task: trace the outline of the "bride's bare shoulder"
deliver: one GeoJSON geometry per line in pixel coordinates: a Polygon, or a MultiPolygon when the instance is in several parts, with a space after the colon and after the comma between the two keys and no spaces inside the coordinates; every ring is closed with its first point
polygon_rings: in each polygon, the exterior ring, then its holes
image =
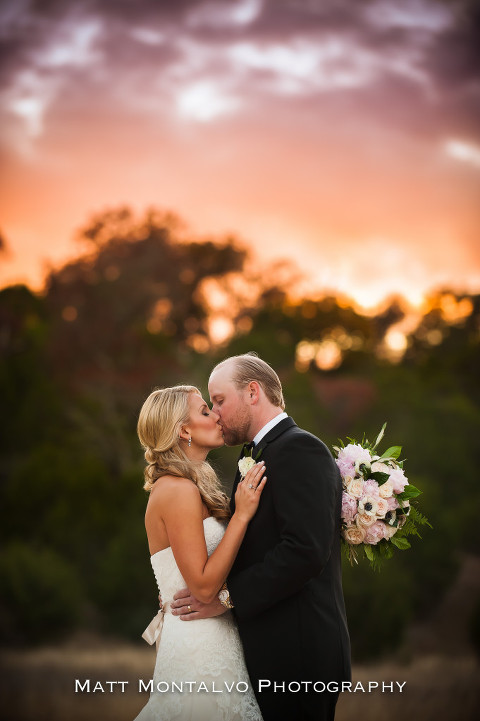
{"type": "Polygon", "coordinates": [[[149,501],[148,505],[150,506],[159,504],[163,505],[172,500],[177,502],[181,499],[193,501],[201,498],[200,493],[196,485],[191,480],[187,478],[168,475],[164,475],[156,480],[150,493],[149,501]]]}

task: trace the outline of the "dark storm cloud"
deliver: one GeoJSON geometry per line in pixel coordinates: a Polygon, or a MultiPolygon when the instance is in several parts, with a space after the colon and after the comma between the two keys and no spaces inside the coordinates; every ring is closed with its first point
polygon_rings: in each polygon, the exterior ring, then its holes
{"type": "MultiPolygon", "coordinates": [[[[437,127],[440,133],[468,127],[472,132],[479,115],[480,94],[478,82],[480,9],[475,1],[409,0],[399,4],[392,0],[237,0],[177,0],[167,1],[87,0],[73,3],[64,0],[10,1],[0,7],[0,81],[4,87],[3,101],[19,114],[38,113],[73,98],[75,91],[81,97],[95,97],[97,103],[134,103],[140,108],[173,108],[182,89],[204,80],[217,86],[219,109],[238,106],[245,112],[265,110],[279,102],[291,109],[307,101],[313,111],[318,104],[337,106],[339,95],[354,99],[358,111],[422,134],[425,127],[437,127]]],[[[183,105],[196,102],[190,95],[183,105]]]]}
{"type": "Polygon", "coordinates": [[[430,46],[423,60],[423,66],[438,99],[436,104],[443,117],[443,123],[472,138],[479,137],[480,131],[480,6],[476,0],[456,3],[453,22],[441,32],[432,37],[430,46]]]}
{"type": "Polygon", "coordinates": [[[480,5],[477,1],[458,3],[455,8],[454,22],[433,38],[430,50],[425,59],[425,68],[435,79],[440,86],[449,86],[453,88],[474,82],[478,85],[480,81],[480,5]]]}

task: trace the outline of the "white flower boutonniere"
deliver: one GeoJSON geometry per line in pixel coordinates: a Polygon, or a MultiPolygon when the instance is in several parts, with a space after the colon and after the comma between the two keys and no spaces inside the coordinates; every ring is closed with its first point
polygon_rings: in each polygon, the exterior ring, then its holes
{"type": "Polygon", "coordinates": [[[248,472],[256,463],[255,459],[251,456],[245,456],[238,461],[238,467],[242,480],[248,472]]]}

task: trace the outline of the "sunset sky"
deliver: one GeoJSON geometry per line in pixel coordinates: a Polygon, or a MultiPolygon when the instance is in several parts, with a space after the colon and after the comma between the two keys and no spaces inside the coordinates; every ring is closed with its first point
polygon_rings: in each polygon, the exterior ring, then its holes
{"type": "Polygon", "coordinates": [[[94,213],[126,203],[141,213],[149,206],[173,210],[198,234],[219,236],[232,232],[253,247],[260,265],[277,258],[292,258],[308,277],[311,288],[340,290],[369,307],[388,294],[400,292],[416,303],[428,289],[449,286],[459,290],[480,291],[480,14],[478,2],[447,0],[148,0],[30,0],[0,0],[0,112],[0,228],[8,249],[0,255],[0,285],[21,280],[40,288],[47,261],[56,265],[80,251],[74,232],[94,213]]]}

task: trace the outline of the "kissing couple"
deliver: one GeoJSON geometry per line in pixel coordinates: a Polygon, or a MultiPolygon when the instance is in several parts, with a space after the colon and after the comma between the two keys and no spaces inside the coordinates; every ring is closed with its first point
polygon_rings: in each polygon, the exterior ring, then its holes
{"type": "Polygon", "coordinates": [[[227,358],[213,369],[208,383],[211,409],[195,386],[183,385],[153,391],[143,404],[138,421],[138,435],[146,454],[145,488],[149,493],[145,521],[151,560],[163,605],[143,636],[158,645],[151,697],[135,721],[324,721],[334,719],[339,683],[350,680],[350,649],[341,579],[340,528],[342,485],[338,469],[325,443],[301,428],[286,413],[281,383],[275,371],[254,353],[227,358]],[[225,445],[243,445],[230,502],[222,491],[218,477],[206,459],[210,450],[225,445]]]}

